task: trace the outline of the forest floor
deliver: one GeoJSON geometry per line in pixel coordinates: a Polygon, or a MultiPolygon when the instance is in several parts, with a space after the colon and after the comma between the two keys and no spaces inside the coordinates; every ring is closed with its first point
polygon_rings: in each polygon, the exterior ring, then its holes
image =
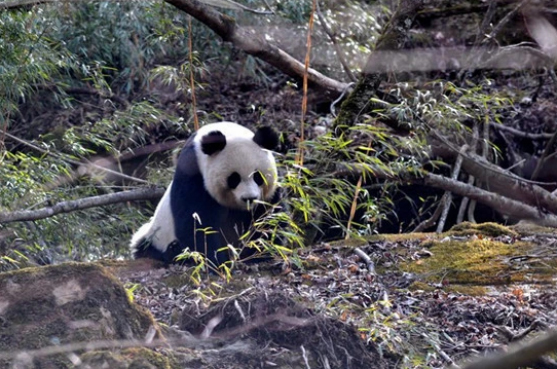
{"type": "MultiPolygon", "coordinates": [[[[511,342],[524,341],[553,326],[557,318],[557,290],[555,286],[557,232],[553,230],[522,224],[509,228],[490,225],[483,227],[466,224],[443,234],[419,233],[392,235],[378,235],[364,241],[350,240],[319,244],[298,252],[294,262],[274,261],[238,267],[228,282],[209,274],[194,284],[186,268],[176,266],[121,275],[124,281],[140,285],[134,292],[136,301],[150,310],[157,320],[177,329],[199,335],[223,337],[228,340],[239,336],[257,338],[270,356],[283,350],[304,354],[304,348],[333,368],[348,368],[343,362],[353,360],[363,366],[393,368],[442,368],[485,353],[506,349],[511,342]],[[306,319],[318,317],[319,323],[309,323],[306,319]],[[251,317],[252,325],[246,325],[246,316],[251,317]]],[[[263,84],[239,76],[235,83],[224,73],[211,76],[212,82],[199,92],[198,111],[217,111],[225,117],[245,125],[267,124],[288,133],[288,144],[295,145],[298,137],[301,106],[301,93],[280,80],[263,84]]],[[[506,122],[509,127],[537,133],[546,126],[544,109],[553,93],[551,87],[541,86],[538,102],[526,105],[506,122]]],[[[306,135],[318,134],[314,128],[328,125],[324,114],[315,113],[321,104],[312,99],[306,135]]],[[[534,368],[557,368],[551,359],[545,358],[530,366],[534,368]]],[[[528,81],[518,78],[504,82],[527,89],[535,88],[528,81]]],[[[511,145],[521,146],[525,143],[519,139],[511,145]]]]}
{"type": "MultiPolygon", "coordinates": [[[[394,368],[442,368],[476,355],[506,348],[511,342],[528,339],[553,325],[557,318],[556,267],[554,246],[557,242],[556,231],[521,224],[510,229],[492,224],[480,225],[465,224],[443,234],[378,235],[366,241],[349,240],[322,244],[298,252],[299,263],[265,262],[236,268],[229,282],[212,275],[206,275],[196,284],[190,278],[187,268],[178,266],[119,274],[122,280],[140,285],[134,292],[136,302],[149,309],[160,322],[197,336],[223,337],[232,341],[241,337],[256,337],[266,349],[298,351],[303,347],[313,354],[338,358],[337,364],[329,357],[329,367],[343,368],[342,361],[359,356],[362,364],[373,362],[377,367],[394,368]],[[319,324],[309,327],[308,319],[321,319],[319,324]],[[365,348],[362,352],[356,349],[363,343],[365,348]],[[251,325],[245,324],[247,317],[251,317],[251,325]]],[[[553,367],[550,358],[531,367],[553,367]]]]}

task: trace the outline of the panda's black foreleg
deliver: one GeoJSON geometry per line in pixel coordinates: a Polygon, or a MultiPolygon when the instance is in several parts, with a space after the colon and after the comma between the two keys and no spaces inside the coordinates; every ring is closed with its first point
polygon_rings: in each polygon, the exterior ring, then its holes
{"type": "Polygon", "coordinates": [[[163,252],[154,246],[149,239],[145,238],[139,243],[137,248],[134,250],[133,255],[135,259],[143,258],[147,258],[157,260],[163,262],[166,267],[173,262],[175,257],[181,252],[176,252],[176,249],[180,247],[175,242],[168,246],[167,250],[163,252]]]}

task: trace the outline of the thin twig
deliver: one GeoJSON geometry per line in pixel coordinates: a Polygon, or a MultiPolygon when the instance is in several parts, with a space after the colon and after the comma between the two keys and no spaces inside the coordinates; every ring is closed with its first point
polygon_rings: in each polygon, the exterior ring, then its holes
{"type": "Polygon", "coordinates": [[[303,345],[300,346],[302,352],[302,356],[304,360],[305,365],[307,369],[311,369],[310,364],[309,366],[308,358],[306,352],[306,351],[303,345]]]}

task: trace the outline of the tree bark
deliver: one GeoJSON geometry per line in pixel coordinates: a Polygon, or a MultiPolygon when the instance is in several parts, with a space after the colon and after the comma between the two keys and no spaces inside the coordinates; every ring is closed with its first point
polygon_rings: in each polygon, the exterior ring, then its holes
{"type": "MultiPolygon", "coordinates": [[[[353,90],[346,100],[342,103],[340,112],[334,123],[334,132],[338,137],[356,122],[361,114],[373,109],[374,105],[370,100],[375,95],[380,84],[386,77],[386,73],[377,71],[393,71],[393,60],[382,57],[380,52],[387,50],[397,50],[403,48],[408,38],[408,33],[415,17],[418,11],[422,6],[422,0],[401,0],[399,6],[394,12],[390,22],[386,27],[382,35],[379,39],[374,50],[369,57],[363,70],[361,77],[353,90]]],[[[404,124],[399,125],[398,121],[394,120],[390,125],[397,129],[404,128],[404,124]]]]}
{"type": "MultiPolygon", "coordinates": [[[[226,42],[230,42],[237,48],[264,61],[277,68],[284,73],[295,78],[302,78],[304,74],[304,64],[295,59],[284,51],[268,42],[263,35],[251,31],[237,25],[234,19],[223,14],[212,8],[206,6],[195,0],[166,0],[166,2],[187,13],[203,23],[211,29],[226,42]]],[[[347,88],[347,84],[328,77],[315,70],[310,68],[308,71],[308,80],[311,86],[321,89],[330,93],[334,96],[338,96],[347,88]]]]}
{"type": "Polygon", "coordinates": [[[105,195],[89,197],[76,200],[60,202],[52,206],[35,210],[27,210],[11,212],[6,212],[0,213],[0,223],[6,223],[18,221],[27,221],[47,218],[58,214],[87,209],[92,207],[103,206],[127,201],[150,200],[160,199],[165,191],[163,188],[145,188],[131,191],[126,191],[105,195]]]}

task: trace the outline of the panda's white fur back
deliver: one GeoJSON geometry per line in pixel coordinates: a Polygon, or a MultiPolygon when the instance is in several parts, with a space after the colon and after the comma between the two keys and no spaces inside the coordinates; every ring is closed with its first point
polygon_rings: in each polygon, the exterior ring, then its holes
{"type": "Polygon", "coordinates": [[[172,181],[167,188],[157,207],[153,216],[148,223],[141,226],[134,234],[131,239],[130,246],[132,250],[136,250],[146,238],[148,239],[155,248],[162,252],[164,252],[169,245],[176,240],[174,220],[171,211],[170,201],[172,181]]]}

